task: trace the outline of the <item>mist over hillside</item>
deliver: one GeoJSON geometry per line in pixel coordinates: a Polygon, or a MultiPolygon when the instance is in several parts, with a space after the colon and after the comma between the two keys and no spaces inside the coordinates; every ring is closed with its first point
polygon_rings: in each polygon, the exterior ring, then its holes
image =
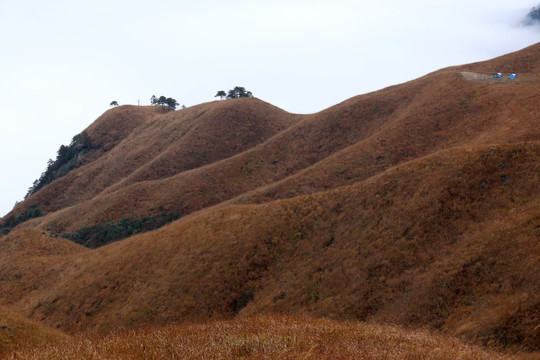
{"type": "Polygon", "coordinates": [[[516,353],[540,352],[540,116],[540,44],[488,61],[445,68],[406,83],[351,98],[318,113],[306,115],[291,114],[255,97],[208,102],[172,112],[153,106],[121,106],[108,110],[75,138],[55,176],[34,191],[0,221],[0,305],[32,321],[73,334],[108,334],[115,329],[152,329],[184,323],[280,316],[297,316],[394,325],[419,329],[516,353]]]}

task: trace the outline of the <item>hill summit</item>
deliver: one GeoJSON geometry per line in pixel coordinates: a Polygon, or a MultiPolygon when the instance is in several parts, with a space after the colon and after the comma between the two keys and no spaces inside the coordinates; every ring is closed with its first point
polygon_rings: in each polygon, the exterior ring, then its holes
{"type": "Polygon", "coordinates": [[[316,114],[294,115],[254,97],[211,102],[176,111],[163,112],[155,107],[121,106],[107,111],[83,132],[88,146],[78,148],[75,166],[28,197],[0,221],[6,235],[0,238],[0,303],[35,321],[70,332],[108,332],[119,327],[129,328],[279,314],[366,321],[427,329],[511,350],[540,352],[540,44],[488,61],[442,69],[415,80],[349,99],[316,114]],[[507,76],[494,78],[499,71],[507,76]]]}

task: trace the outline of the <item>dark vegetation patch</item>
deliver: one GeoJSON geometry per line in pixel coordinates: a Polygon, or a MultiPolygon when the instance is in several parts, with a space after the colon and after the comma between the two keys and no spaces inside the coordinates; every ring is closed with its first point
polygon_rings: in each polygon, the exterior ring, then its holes
{"type": "Polygon", "coordinates": [[[51,182],[68,174],[68,173],[82,165],[82,157],[90,151],[99,148],[92,145],[92,141],[86,132],[81,132],[83,133],[74,136],[69,146],[61,145],[57,153],[56,161],[51,159],[48,161],[47,168],[41,175],[39,179],[35,180],[33,184],[29,189],[25,197],[26,198],[30,196],[51,182]]]}
{"type": "Polygon", "coordinates": [[[25,212],[20,213],[18,216],[12,215],[6,218],[2,225],[0,225],[0,234],[4,235],[8,233],[16,226],[28,220],[39,217],[43,216],[43,214],[39,207],[35,206],[32,206],[25,212]]]}
{"type": "Polygon", "coordinates": [[[175,213],[164,213],[160,215],[152,215],[148,217],[134,218],[124,218],[117,222],[109,222],[87,226],[81,228],[75,232],[71,233],[55,233],[53,234],[62,237],[89,248],[96,248],[113,242],[118,241],[133,235],[150,231],[155,230],[169,223],[178,219],[179,215],[175,213]]]}

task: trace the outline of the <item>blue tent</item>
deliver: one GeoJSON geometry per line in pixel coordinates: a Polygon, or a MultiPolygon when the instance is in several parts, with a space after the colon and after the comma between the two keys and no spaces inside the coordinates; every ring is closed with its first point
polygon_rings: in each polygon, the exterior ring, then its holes
{"type": "Polygon", "coordinates": [[[502,74],[499,72],[498,74],[497,72],[494,76],[494,78],[502,78],[502,74]]]}
{"type": "Polygon", "coordinates": [[[516,75],[517,74],[513,73],[507,77],[510,79],[515,79],[516,77],[516,75]]]}

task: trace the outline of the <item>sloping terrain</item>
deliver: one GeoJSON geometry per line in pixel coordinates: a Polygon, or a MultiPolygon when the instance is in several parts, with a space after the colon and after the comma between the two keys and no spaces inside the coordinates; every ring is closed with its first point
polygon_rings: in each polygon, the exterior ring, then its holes
{"type": "Polygon", "coordinates": [[[220,102],[208,103],[179,111],[163,113],[160,107],[123,106],[109,110],[85,130],[92,140],[93,145],[100,149],[87,155],[86,164],[48,186],[29,198],[22,207],[36,205],[46,212],[52,212],[91,199],[102,192],[113,191],[124,186],[146,180],[163,179],[182,172],[208,164],[244,151],[256,145],[292,124],[291,115],[262,101],[249,101],[241,104],[230,102],[220,102]]]}
{"type": "Polygon", "coordinates": [[[406,331],[395,327],[370,324],[339,322],[321,319],[301,319],[297,318],[260,316],[255,318],[247,318],[230,321],[219,321],[206,324],[190,324],[125,332],[105,337],[88,339],[78,339],[36,348],[19,350],[10,354],[10,359],[39,360],[56,360],[60,358],[73,360],[102,359],[124,359],[128,360],[215,359],[361,359],[365,360],[382,359],[407,359],[446,360],[463,359],[480,360],[527,359],[522,356],[518,357],[501,354],[465,344],[453,339],[418,331],[406,331]]]}
{"type": "MultiPolygon", "coordinates": [[[[320,113],[304,116],[289,116],[255,99],[242,99],[205,104],[166,116],[187,119],[210,107],[217,114],[227,113],[238,107],[241,126],[232,126],[229,120],[218,116],[209,118],[218,123],[219,131],[204,130],[211,141],[201,140],[201,136],[191,137],[199,150],[189,152],[187,156],[172,156],[176,150],[169,150],[173,131],[168,127],[166,119],[159,118],[152,126],[155,142],[145,140],[152,132],[146,127],[141,127],[139,136],[128,136],[105,156],[59,180],[56,189],[54,183],[18,206],[21,210],[37,204],[45,213],[56,209],[58,203],[76,193],[85,194],[66,201],[66,205],[77,202],[75,206],[39,220],[44,228],[58,232],[72,231],[89,224],[169,212],[185,215],[257,189],[256,198],[247,202],[258,202],[316,192],[349,184],[366,179],[395,165],[450,147],[528,141],[540,138],[540,105],[538,101],[540,80],[499,84],[468,82],[459,72],[449,68],[411,82],[354,98],[320,113]],[[259,143],[231,157],[224,156],[222,161],[191,163],[187,167],[176,163],[183,159],[205,147],[215,148],[220,155],[239,145],[230,142],[238,132],[246,138],[246,129],[256,127],[265,117],[247,116],[254,108],[272,113],[273,119],[289,118],[288,122],[263,121],[264,127],[283,130],[268,138],[257,137],[259,143]],[[157,152],[150,165],[138,160],[130,161],[130,153],[143,154],[157,152]],[[228,127],[233,135],[216,137],[228,127]],[[195,114],[177,115],[188,110],[195,114]],[[297,123],[286,128],[283,123],[297,123]],[[158,153],[163,146],[167,151],[158,153]]],[[[530,68],[529,59],[539,51],[533,46],[522,55],[511,54],[508,61],[516,64],[524,61],[526,70],[530,68]]],[[[90,136],[95,136],[92,128],[115,122],[102,120],[88,129],[90,136]]],[[[183,152],[191,148],[180,144],[183,152]]]]}
{"type": "Polygon", "coordinates": [[[200,212],[156,231],[138,236],[91,251],[73,247],[61,257],[55,251],[46,257],[20,256],[32,261],[29,266],[21,266],[5,248],[33,249],[36,236],[55,250],[67,245],[67,240],[48,238],[39,230],[23,229],[13,232],[1,240],[0,292],[11,306],[51,325],[72,331],[88,329],[108,330],[120,326],[233,316],[239,313],[254,314],[263,312],[302,313],[348,319],[373,320],[436,328],[505,345],[535,349],[539,342],[537,330],[540,282],[538,267],[540,216],[538,177],[540,170],[540,147],[537,143],[450,150],[404,164],[366,181],[326,192],[258,205],[226,206],[200,212]]]}
{"type": "Polygon", "coordinates": [[[0,306],[0,357],[3,358],[13,351],[26,351],[37,348],[60,343],[69,340],[69,336],[58,330],[49,328],[38,322],[32,321],[11,310],[4,307],[0,306]]]}
{"type": "Polygon", "coordinates": [[[384,322],[434,330],[514,351],[540,351],[540,60],[540,43],[521,51],[486,62],[443,69],[413,81],[353,98],[317,114],[294,116],[257,99],[240,99],[209,103],[165,114],[152,107],[122,107],[108,111],[85,131],[99,148],[82,159],[83,165],[35,193],[12,210],[15,215],[37,205],[46,215],[18,225],[0,240],[0,302],[30,318],[70,332],[108,332],[119,327],[140,327],[263,314],[305,314],[315,317],[384,322]],[[75,231],[87,225],[173,212],[184,217],[160,229],[90,250],[49,233],[75,231]],[[489,74],[501,71],[518,72],[518,81],[477,81],[464,76],[465,72],[489,74]]]}

